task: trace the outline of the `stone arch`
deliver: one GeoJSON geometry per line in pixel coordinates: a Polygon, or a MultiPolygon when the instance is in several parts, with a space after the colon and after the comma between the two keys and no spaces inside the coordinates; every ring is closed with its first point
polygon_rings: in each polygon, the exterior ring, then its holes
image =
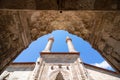
{"type": "Polygon", "coordinates": [[[57,75],[59,72],[60,71],[54,71],[50,73],[49,78],[51,80],[55,80],[57,75]]]}
{"type": "Polygon", "coordinates": [[[64,80],[63,76],[61,72],[60,71],[57,75],[55,80],[64,80]]]}
{"type": "Polygon", "coordinates": [[[119,36],[120,30],[120,23],[119,25],[120,19],[120,12],[116,12],[112,11],[111,12],[97,11],[64,11],[61,13],[58,12],[60,11],[56,11],[52,10],[54,11],[0,11],[1,14],[0,17],[1,26],[0,29],[0,71],[2,72],[8,64],[18,56],[22,50],[26,48],[31,42],[35,40],[39,37],[48,33],[50,33],[54,30],[65,30],[80,37],[81,37],[90,43],[94,49],[95,48],[98,52],[99,51],[102,56],[106,59],[108,63],[110,63],[113,68],[114,68],[119,72],[120,72],[120,68],[119,70],[120,64],[120,58],[119,60],[120,54],[120,44],[119,46],[120,40],[120,34],[119,36]]]}
{"type": "Polygon", "coordinates": [[[52,71],[49,76],[49,79],[52,80],[59,80],[56,78],[62,77],[61,80],[64,79],[62,80],[66,79],[65,80],[71,77],[69,72],[66,70],[54,70],[56,71],[52,71]],[[67,76],[67,77],[66,78],[66,76],[67,76]],[[69,76],[69,77],[68,78],[68,76],[69,76]]]}

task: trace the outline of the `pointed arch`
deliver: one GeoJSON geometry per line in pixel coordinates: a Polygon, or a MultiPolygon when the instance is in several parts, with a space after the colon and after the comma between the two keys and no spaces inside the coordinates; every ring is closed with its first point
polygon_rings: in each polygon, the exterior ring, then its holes
{"type": "Polygon", "coordinates": [[[55,80],[64,80],[63,76],[61,72],[60,71],[57,75],[55,80]]]}
{"type": "Polygon", "coordinates": [[[56,70],[50,73],[50,75],[49,75],[49,80],[65,80],[66,79],[66,80],[68,79],[69,80],[70,79],[70,74],[69,71],[66,70],[56,70]],[[69,79],[68,78],[69,78],[69,79]]]}

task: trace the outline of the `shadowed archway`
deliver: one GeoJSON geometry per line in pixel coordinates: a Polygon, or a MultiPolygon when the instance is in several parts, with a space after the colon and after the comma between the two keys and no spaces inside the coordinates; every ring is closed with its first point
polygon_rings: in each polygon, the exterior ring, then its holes
{"type": "Polygon", "coordinates": [[[120,43],[120,34],[119,36],[120,30],[120,23],[119,25],[120,17],[120,12],[112,11],[64,11],[61,13],[59,13],[59,11],[52,10],[54,11],[11,11],[3,10],[5,11],[0,11],[0,36],[0,71],[4,70],[7,65],[13,60],[15,59],[15,57],[33,41],[37,39],[39,37],[48,33],[50,33],[54,30],[65,30],[71,33],[81,37],[90,43],[92,46],[94,48],[101,53],[102,56],[119,72],[120,72],[120,68],[119,70],[120,64],[120,58],[119,60],[120,54],[120,43]]]}
{"type": "Polygon", "coordinates": [[[61,72],[60,71],[57,75],[55,80],[64,80],[61,72]]]}

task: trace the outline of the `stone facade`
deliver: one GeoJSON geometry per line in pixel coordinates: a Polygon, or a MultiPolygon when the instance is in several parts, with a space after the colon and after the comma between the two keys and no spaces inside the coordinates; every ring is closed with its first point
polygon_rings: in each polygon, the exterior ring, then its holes
{"type": "Polygon", "coordinates": [[[41,53],[40,63],[39,64],[39,68],[35,68],[38,70],[39,70],[37,74],[35,76],[33,73],[33,76],[31,80],[35,80],[33,79],[40,80],[56,80],[56,78],[59,72],[60,73],[61,73],[63,77],[64,80],[79,80],[83,79],[88,80],[88,76],[85,75],[85,70],[84,72],[83,68],[81,64],[77,64],[81,62],[80,61],[78,58],[79,58],[79,54],[77,53],[43,53],[45,52],[41,53]],[[77,69],[79,70],[76,70],[77,69]]]}
{"type": "Polygon", "coordinates": [[[120,79],[120,75],[115,72],[109,71],[102,69],[98,68],[94,66],[91,66],[82,62],[83,61],[79,58],[80,54],[79,56],[80,53],[75,50],[73,45],[72,42],[71,38],[67,37],[66,40],[66,42],[68,46],[69,52],[65,53],[66,52],[61,53],[57,52],[58,53],[52,52],[50,52],[54,38],[52,37],[50,38],[49,38],[48,42],[44,50],[40,53],[41,57],[37,59],[35,66],[34,63],[28,64],[30,63],[26,63],[18,64],[20,63],[10,65],[0,76],[0,80],[33,80],[102,80],[118,80],[120,79]]]}
{"type": "MultiPolygon", "coordinates": [[[[7,67],[5,71],[0,75],[0,80],[5,80],[3,79],[8,80],[34,80],[36,79],[32,79],[35,73],[35,63],[28,62],[30,63],[13,63],[7,67]]],[[[87,73],[89,73],[89,75],[87,76],[89,76],[91,80],[120,80],[120,75],[115,72],[110,71],[103,69],[90,65],[83,63],[83,64],[86,69],[87,73]]],[[[54,65],[50,63],[51,64],[45,64],[43,69],[49,74],[49,78],[50,76],[49,80],[53,80],[51,78],[58,78],[60,76],[59,80],[61,78],[63,78],[63,80],[68,80],[68,78],[66,79],[64,79],[64,76],[68,76],[67,74],[73,69],[75,70],[71,72],[74,72],[77,77],[76,72],[78,72],[79,69],[74,68],[75,66],[73,68],[73,64],[69,65],[67,64],[61,65],[61,68],[59,64],[56,64],[54,65]],[[56,70],[60,70],[59,69],[62,71],[65,71],[60,73],[58,73],[60,72],[56,70]],[[59,75],[62,74],[62,77],[59,75]],[[50,72],[48,72],[46,71],[48,70],[50,72]],[[44,69],[48,69],[46,70],[44,69]]],[[[45,76],[45,78],[43,79],[38,79],[41,80],[47,80],[45,79],[47,75],[45,74],[40,76],[45,76]]],[[[78,79],[72,79],[72,78],[69,80],[80,80],[78,79]]],[[[74,74],[70,74],[70,76],[72,75],[74,74]]],[[[42,64],[41,67],[42,69],[42,64]]]]}

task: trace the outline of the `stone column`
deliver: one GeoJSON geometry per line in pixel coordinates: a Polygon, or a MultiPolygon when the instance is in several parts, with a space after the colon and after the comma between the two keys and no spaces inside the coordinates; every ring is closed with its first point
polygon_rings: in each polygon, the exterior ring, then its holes
{"type": "Polygon", "coordinates": [[[67,36],[66,39],[67,44],[68,46],[69,52],[77,52],[74,48],[73,44],[72,43],[72,39],[67,36]]]}
{"type": "Polygon", "coordinates": [[[48,40],[48,42],[45,48],[42,52],[50,52],[52,45],[54,41],[54,38],[52,37],[51,36],[48,40]]]}

